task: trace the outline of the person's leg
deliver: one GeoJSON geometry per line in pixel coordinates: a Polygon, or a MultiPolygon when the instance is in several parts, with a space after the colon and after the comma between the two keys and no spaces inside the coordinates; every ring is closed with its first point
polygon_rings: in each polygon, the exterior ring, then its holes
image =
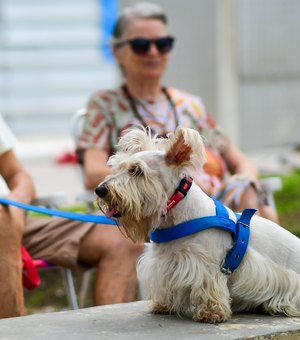
{"type": "Polygon", "coordinates": [[[259,207],[260,216],[261,216],[274,222],[278,224],[279,224],[279,217],[277,213],[271,206],[267,205],[264,205],[259,207]]]}
{"type": "Polygon", "coordinates": [[[263,217],[268,219],[276,223],[278,223],[278,216],[275,210],[270,206],[266,205],[262,205],[259,203],[259,199],[257,191],[254,187],[250,186],[245,191],[242,195],[239,206],[237,207],[237,211],[242,211],[247,208],[253,208],[258,210],[258,214],[263,217]]]}
{"type": "Polygon", "coordinates": [[[96,278],[94,290],[94,304],[99,305],[119,303],[134,301],[136,298],[137,287],[136,272],[136,262],[143,249],[143,245],[139,244],[135,244],[130,240],[124,237],[117,227],[104,225],[97,225],[87,233],[80,243],[79,254],[78,259],[80,263],[91,265],[96,267],[96,278]]]}
{"type": "Polygon", "coordinates": [[[22,280],[22,267],[21,250],[20,250],[23,227],[22,216],[14,221],[8,222],[10,221],[7,217],[3,207],[0,207],[1,211],[0,212],[1,219],[0,228],[0,318],[15,317],[20,316],[24,314],[24,302],[22,280]]]}
{"type": "Polygon", "coordinates": [[[136,245],[130,240],[124,237],[120,231],[116,226],[108,225],[96,225],[92,223],[85,223],[57,218],[42,218],[32,217],[26,219],[26,226],[23,239],[23,243],[32,257],[35,259],[43,259],[51,263],[64,267],[76,270],[80,263],[97,269],[94,298],[95,305],[118,303],[135,300],[136,291],[136,274],[135,267],[138,256],[142,251],[144,245],[136,245]]]}

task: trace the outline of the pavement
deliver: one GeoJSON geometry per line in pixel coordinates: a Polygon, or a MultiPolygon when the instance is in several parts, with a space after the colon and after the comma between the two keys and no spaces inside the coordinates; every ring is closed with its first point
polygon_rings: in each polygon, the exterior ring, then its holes
{"type": "Polygon", "coordinates": [[[231,339],[274,339],[300,339],[300,318],[274,317],[255,314],[241,314],[235,315],[227,322],[219,324],[208,324],[198,323],[186,318],[181,318],[174,315],[153,315],[149,313],[149,305],[148,301],[137,302],[80,309],[80,310],[41,314],[0,320],[0,340],[41,340],[72,339],[76,340],[105,339],[139,340],[156,339],[170,340],[181,339],[187,340],[194,339],[214,340],[231,339]]]}

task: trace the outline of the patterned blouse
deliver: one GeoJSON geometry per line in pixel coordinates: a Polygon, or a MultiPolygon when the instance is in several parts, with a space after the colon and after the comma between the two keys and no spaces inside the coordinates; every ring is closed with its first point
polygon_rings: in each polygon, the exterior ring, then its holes
{"type": "MultiPolygon", "coordinates": [[[[200,98],[174,88],[168,88],[167,91],[173,103],[174,108],[167,97],[163,97],[156,101],[152,102],[134,99],[134,104],[139,114],[147,125],[157,134],[162,135],[175,130],[176,126],[176,115],[177,117],[179,126],[189,127],[198,130],[201,134],[209,151],[207,169],[215,173],[218,177],[222,177],[225,165],[220,156],[227,146],[228,140],[216,125],[212,117],[207,113],[203,104],[200,98]]],[[[81,136],[80,136],[77,148],[81,150],[89,148],[99,148],[104,150],[110,155],[115,152],[114,147],[123,131],[133,125],[140,125],[143,123],[136,117],[129,99],[122,87],[112,90],[99,91],[92,95],[89,101],[87,109],[88,111],[81,136]]]]}
{"type": "Polygon", "coordinates": [[[99,148],[106,151],[111,156],[114,152],[118,139],[124,130],[134,125],[148,125],[155,134],[162,135],[175,130],[177,122],[179,126],[193,128],[199,131],[205,143],[207,160],[203,168],[204,171],[199,171],[199,176],[203,179],[211,183],[213,190],[211,194],[220,201],[229,206],[234,203],[238,206],[243,192],[253,183],[248,179],[238,175],[231,176],[222,157],[223,153],[229,145],[229,140],[216,124],[211,115],[207,113],[203,104],[200,98],[196,96],[174,88],[167,88],[168,96],[163,97],[158,100],[151,102],[144,100],[139,100],[131,98],[125,93],[123,86],[113,90],[107,90],[99,91],[92,95],[88,103],[87,114],[82,133],[78,142],[77,149],[79,152],[89,148],[99,148]],[[139,114],[134,113],[134,107],[139,114]],[[131,99],[133,100],[134,106],[131,103],[131,99]],[[142,122],[139,118],[138,115],[142,118],[142,122]]]}

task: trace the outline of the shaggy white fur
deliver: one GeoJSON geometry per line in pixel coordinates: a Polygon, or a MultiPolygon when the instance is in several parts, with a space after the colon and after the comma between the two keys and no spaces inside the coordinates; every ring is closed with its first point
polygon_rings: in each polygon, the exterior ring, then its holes
{"type": "MultiPolygon", "coordinates": [[[[261,308],[266,313],[293,316],[300,316],[300,240],[275,223],[254,215],[251,221],[249,246],[240,265],[233,274],[229,276],[222,273],[220,268],[228,251],[233,245],[231,234],[218,228],[213,228],[173,241],[158,244],[152,243],[150,249],[143,254],[139,260],[137,268],[138,274],[152,303],[152,313],[175,313],[190,316],[196,321],[213,323],[225,321],[231,317],[232,311],[246,311],[261,308]]],[[[123,226],[128,236],[136,242],[144,241],[151,230],[164,228],[197,218],[215,215],[215,206],[211,198],[204,193],[197,185],[193,184],[186,197],[167,214],[166,208],[167,202],[183,177],[187,175],[193,176],[193,172],[201,167],[205,161],[205,154],[203,142],[197,131],[185,128],[178,128],[174,134],[170,134],[167,139],[151,138],[149,131],[142,129],[132,129],[120,139],[117,154],[110,158],[109,163],[114,169],[114,174],[106,178],[97,188],[101,193],[98,202],[101,209],[108,209],[112,215],[121,216],[123,226]]]]}

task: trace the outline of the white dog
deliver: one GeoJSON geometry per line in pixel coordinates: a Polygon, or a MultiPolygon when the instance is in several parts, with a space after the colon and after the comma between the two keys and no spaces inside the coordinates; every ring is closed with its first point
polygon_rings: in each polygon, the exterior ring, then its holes
{"type": "MultiPolygon", "coordinates": [[[[107,216],[119,217],[128,237],[137,242],[144,241],[152,230],[154,239],[149,250],[142,255],[138,263],[138,276],[152,301],[152,313],[175,313],[193,317],[195,321],[214,323],[228,320],[233,312],[247,311],[259,308],[270,314],[283,314],[289,316],[300,316],[300,240],[277,224],[257,216],[247,216],[251,219],[249,245],[238,254],[235,253],[233,260],[242,259],[236,270],[226,267],[227,259],[239,241],[241,246],[247,238],[247,233],[242,237],[219,227],[215,227],[189,234],[190,225],[184,225],[183,236],[172,240],[172,230],[184,222],[195,221],[198,225],[198,218],[217,215],[215,202],[187,177],[202,166],[205,161],[204,145],[198,131],[179,127],[174,134],[170,134],[167,139],[151,138],[150,131],[143,129],[132,129],[120,139],[117,154],[108,159],[115,173],[109,176],[97,187],[98,205],[107,210],[107,216]],[[158,229],[158,233],[171,232],[171,240],[156,242],[155,235],[158,229]],[[178,194],[176,189],[183,178],[187,178],[185,182],[186,196],[178,194]]],[[[236,224],[238,217],[226,207],[230,219],[236,224]]],[[[246,223],[240,223],[240,232],[250,230],[246,223]]]]}

